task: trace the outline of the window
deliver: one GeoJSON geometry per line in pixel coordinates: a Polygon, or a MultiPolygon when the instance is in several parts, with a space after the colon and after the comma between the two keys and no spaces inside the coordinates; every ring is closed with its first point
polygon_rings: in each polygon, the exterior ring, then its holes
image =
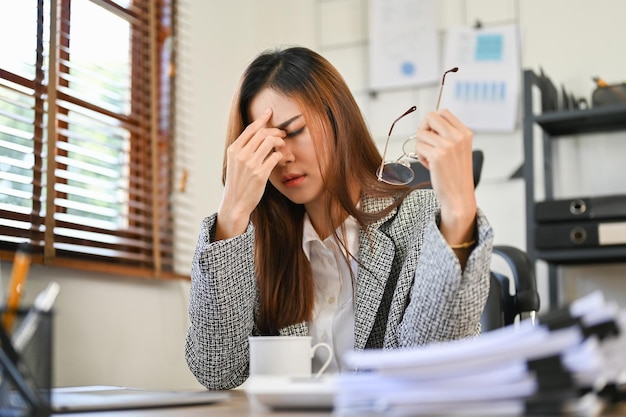
{"type": "Polygon", "coordinates": [[[172,214],[169,199],[172,188],[173,153],[174,29],[175,0],[0,0],[0,32],[4,50],[0,57],[0,249],[4,258],[9,257],[20,242],[29,242],[33,249],[33,261],[47,264],[149,276],[173,276],[172,214]]]}

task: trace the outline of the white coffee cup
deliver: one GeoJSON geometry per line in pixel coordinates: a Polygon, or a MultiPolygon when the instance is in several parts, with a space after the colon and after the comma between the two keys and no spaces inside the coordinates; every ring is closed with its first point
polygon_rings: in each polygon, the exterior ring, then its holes
{"type": "Polygon", "coordinates": [[[275,376],[295,376],[310,377],[312,373],[312,359],[316,350],[324,347],[328,353],[328,358],[314,377],[318,377],[326,370],[333,358],[332,348],[327,343],[318,343],[311,347],[312,340],[311,336],[250,336],[249,341],[249,347],[250,355],[249,359],[250,371],[250,376],[270,375],[275,376]]]}

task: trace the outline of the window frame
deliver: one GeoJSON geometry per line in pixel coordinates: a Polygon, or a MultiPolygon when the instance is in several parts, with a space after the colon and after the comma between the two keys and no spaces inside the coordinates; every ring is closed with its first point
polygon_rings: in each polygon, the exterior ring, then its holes
{"type": "MultiPolygon", "coordinates": [[[[72,95],[68,80],[71,70],[66,63],[71,63],[70,48],[72,17],[70,13],[72,0],[37,0],[37,37],[35,75],[30,79],[0,68],[0,78],[32,91],[34,101],[32,149],[32,209],[29,216],[1,208],[0,216],[21,221],[29,217],[30,229],[22,238],[32,245],[32,263],[143,277],[172,278],[189,278],[174,271],[173,210],[168,198],[173,193],[174,162],[175,78],[176,0],[131,0],[127,9],[113,0],[73,0],[87,1],[131,22],[131,112],[124,118],[72,95]],[[70,224],[67,239],[73,242],[72,250],[60,249],[63,238],[59,233],[59,225],[69,226],[57,217],[66,210],[56,202],[66,196],[61,189],[65,180],[55,172],[63,169],[61,156],[70,156],[61,144],[68,144],[68,137],[63,133],[67,127],[69,110],[63,102],[116,119],[130,130],[129,148],[125,158],[128,162],[129,182],[125,211],[130,213],[125,227],[114,230],[99,229],[97,233],[111,238],[112,243],[107,245],[80,239],[87,232],[95,233],[96,229],[87,222],[70,224]],[[46,66],[44,52],[45,23],[50,27],[48,62],[46,66]],[[49,3],[49,16],[45,12],[45,2],[49,3]],[[116,253],[120,256],[103,255],[116,253]],[[146,72],[146,57],[149,62],[146,72]]],[[[20,239],[6,239],[0,232],[0,260],[12,259],[20,239]]]]}

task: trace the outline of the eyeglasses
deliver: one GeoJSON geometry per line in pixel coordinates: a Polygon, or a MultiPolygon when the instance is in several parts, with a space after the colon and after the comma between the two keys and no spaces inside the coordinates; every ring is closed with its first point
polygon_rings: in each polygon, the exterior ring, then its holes
{"type": "MultiPolygon", "coordinates": [[[[378,180],[393,185],[405,185],[410,183],[414,177],[414,172],[410,165],[410,161],[418,161],[420,157],[415,153],[414,144],[416,137],[415,135],[409,137],[402,145],[403,153],[400,157],[392,161],[386,161],[387,151],[392,131],[396,123],[402,118],[416,110],[416,106],[412,106],[394,121],[391,126],[387,137],[380,167],[376,171],[378,180]]],[[[435,111],[438,111],[439,107],[446,75],[450,72],[457,72],[459,67],[455,67],[444,72],[437,100],[435,111]]]]}

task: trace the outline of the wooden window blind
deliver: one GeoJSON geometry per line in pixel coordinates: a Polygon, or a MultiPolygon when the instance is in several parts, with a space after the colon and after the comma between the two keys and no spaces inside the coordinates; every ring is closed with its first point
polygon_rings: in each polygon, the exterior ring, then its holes
{"type": "Polygon", "coordinates": [[[174,64],[175,0],[0,0],[0,35],[11,50],[0,54],[0,248],[3,258],[9,258],[19,242],[29,242],[33,247],[33,262],[142,276],[174,277],[171,194],[174,151],[174,64]]]}

